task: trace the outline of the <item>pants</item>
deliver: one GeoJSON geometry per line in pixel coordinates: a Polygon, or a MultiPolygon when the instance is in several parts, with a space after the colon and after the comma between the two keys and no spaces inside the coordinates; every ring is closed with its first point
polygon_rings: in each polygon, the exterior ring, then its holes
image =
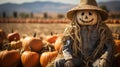
{"type": "MultiPolygon", "coordinates": [[[[64,58],[59,58],[61,59],[56,59],[54,63],[54,67],[64,67],[65,62],[66,62],[64,58]]],[[[75,58],[71,61],[73,61],[74,67],[81,67],[79,66],[83,67],[84,63],[80,60],[77,58],[75,58]]]]}
{"type": "MultiPolygon", "coordinates": [[[[54,63],[54,67],[64,67],[65,62],[66,62],[64,58],[58,58],[60,59],[56,59],[54,63]]],[[[86,67],[86,66],[83,62],[83,61],[77,58],[73,58],[73,61],[72,59],[74,66],[75,67],[86,67]]],[[[91,63],[90,62],[89,67],[113,67],[109,64],[105,65],[103,64],[102,66],[98,64],[102,61],[99,59],[97,60],[93,63],[91,63]]]]}

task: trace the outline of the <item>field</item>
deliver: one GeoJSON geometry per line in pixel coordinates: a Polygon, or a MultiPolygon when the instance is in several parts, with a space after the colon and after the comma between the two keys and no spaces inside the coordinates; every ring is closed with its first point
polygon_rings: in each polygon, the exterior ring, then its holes
{"type": "Polygon", "coordinates": [[[40,23],[42,24],[38,23],[0,23],[0,29],[3,29],[7,34],[12,32],[12,28],[14,32],[15,31],[19,32],[21,36],[27,35],[31,36],[35,33],[37,33],[37,36],[42,35],[50,35],[51,32],[55,34],[58,33],[63,33],[63,32],[65,28],[68,24],[64,24],[58,23],[59,24],[55,23],[49,24],[44,24],[40,23]]]}
{"type": "MultiPolygon", "coordinates": [[[[37,36],[44,35],[50,35],[51,32],[55,34],[57,33],[60,34],[64,32],[64,29],[69,25],[66,23],[67,24],[63,23],[50,23],[52,24],[48,23],[49,24],[45,23],[0,23],[0,29],[3,29],[7,34],[12,32],[12,28],[14,32],[15,31],[19,32],[21,36],[30,35],[31,36],[35,33],[37,33],[37,36]]],[[[119,33],[120,35],[120,24],[108,24],[109,28],[111,29],[113,33],[119,33]]]]}

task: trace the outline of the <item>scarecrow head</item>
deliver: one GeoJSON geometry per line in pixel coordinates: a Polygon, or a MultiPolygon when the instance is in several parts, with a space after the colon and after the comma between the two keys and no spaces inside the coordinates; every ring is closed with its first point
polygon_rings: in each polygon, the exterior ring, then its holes
{"type": "Polygon", "coordinates": [[[78,11],[76,14],[76,19],[78,23],[78,24],[83,25],[92,25],[96,24],[98,19],[100,19],[99,13],[98,15],[96,11],[88,10],[84,10],[82,11],[78,11]]]}
{"type": "Polygon", "coordinates": [[[102,21],[106,20],[108,17],[108,15],[106,11],[98,7],[96,1],[94,0],[81,0],[80,4],[76,7],[72,9],[67,12],[67,18],[73,21],[76,21],[78,24],[83,25],[93,25],[97,24],[97,23],[99,20],[102,21]]]}

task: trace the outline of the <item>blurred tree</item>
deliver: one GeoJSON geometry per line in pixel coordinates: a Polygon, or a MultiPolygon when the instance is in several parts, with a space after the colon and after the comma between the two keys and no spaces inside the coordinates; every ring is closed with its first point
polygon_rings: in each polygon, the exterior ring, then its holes
{"type": "Polygon", "coordinates": [[[115,16],[116,15],[111,14],[110,17],[111,18],[113,18],[114,20],[115,16]]]}
{"type": "Polygon", "coordinates": [[[113,19],[120,19],[120,13],[118,12],[112,12],[114,13],[110,13],[109,17],[113,19]]]}
{"type": "Polygon", "coordinates": [[[29,14],[27,13],[23,12],[18,15],[22,18],[28,18],[29,16],[29,14]]]}
{"type": "Polygon", "coordinates": [[[99,7],[107,11],[108,13],[109,11],[105,5],[102,5],[99,7]]]}
{"type": "Polygon", "coordinates": [[[31,12],[30,15],[31,18],[35,17],[34,16],[33,12],[31,12]]]}
{"type": "Polygon", "coordinates": [[[57,16],[59,19],[64,18],[64,15],[62,14],[58,14],[57,16]]]}
{"type": "Polygon", "coordinates": [[[13,17],[16,18],[18,17],[17,11],[14,11],[13,13],[13,17]]]}
{"type": "Polygon", "coordinates": [[[116,18],[119,19],[120,19],[120,13],[118,13],[117,15],[116,13],[116,18]]]}
{"type": "Polygon", "coordinates": [[[6,14],[5,10],[2,14],[2,17],[5,18],[6,18],[6,14]]]}
{"type": "Polygon", "coordinates": [[[43,15],[45,19],[48,18],[48,15],[46,11],[43,15]]]}

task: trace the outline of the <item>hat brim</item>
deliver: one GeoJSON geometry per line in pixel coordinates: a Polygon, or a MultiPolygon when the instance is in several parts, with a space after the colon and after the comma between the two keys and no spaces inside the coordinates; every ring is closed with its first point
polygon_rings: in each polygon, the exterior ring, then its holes
{"type": "Polygon", "coordinates": [[[81,5],[83,6],[78,6],[74,8],[73,8],[67,12],[67,18],[71,20],[73,19],[73,15],[74,15],[76,11],[89,10],[94,10],[99,12],[103,21],[105,21],[108,17],[108,13],[104,10],[96,6],[86,5],[81,5]]]}

